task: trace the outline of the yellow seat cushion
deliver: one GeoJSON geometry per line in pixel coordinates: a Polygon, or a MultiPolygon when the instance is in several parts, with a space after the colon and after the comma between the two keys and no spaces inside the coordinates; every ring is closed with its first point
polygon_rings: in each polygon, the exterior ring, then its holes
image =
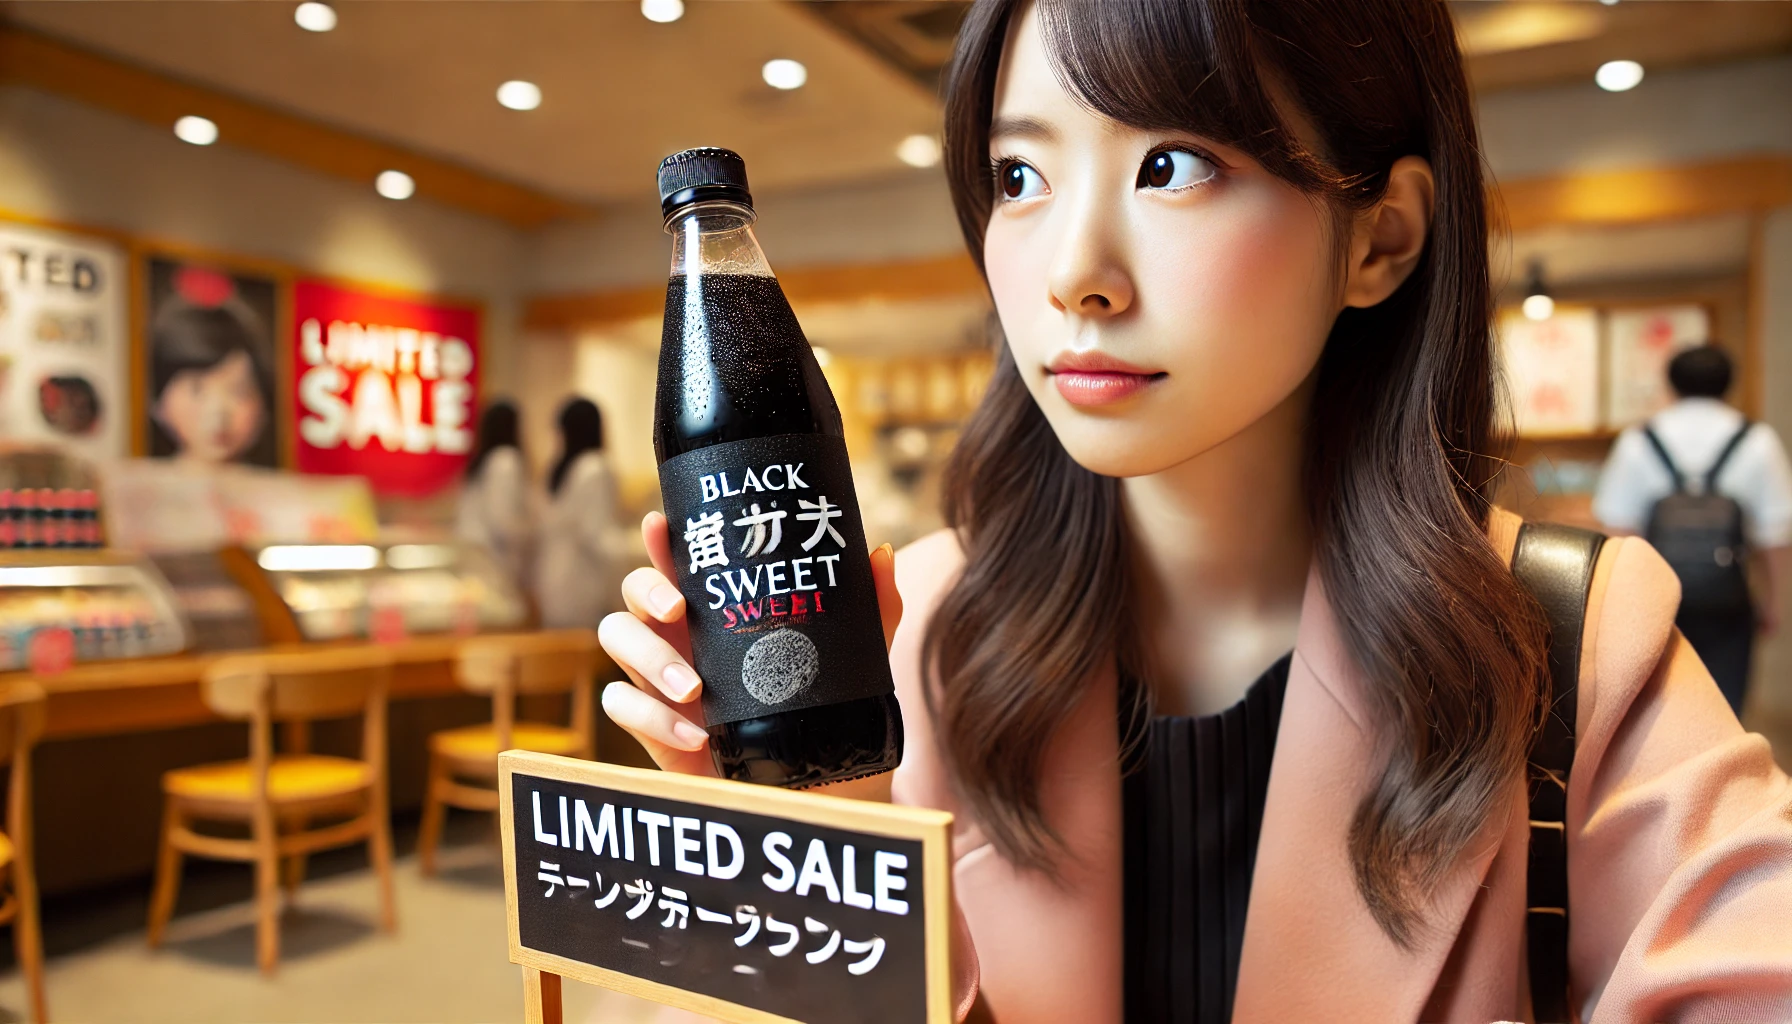
{"type": "MultiPolygon", "coordinates": [[[[269,795],[274,802],[309,800],[349,794],[368,787],[374,781],[371,767],[366,763],[349,759],[319,755],[289,755],[274,757],[269,769],[269,795]]],[[[164,774],[164,790],[173,795],[198,799],[248,801],[252,799],[252,773],[250,761],[243,760],[216,763],[172,770],[164,774]]]]}
{"type": "MultiPolygon", "coordinates": [[[[499,752],[495,727],[488,723],[440,731],[432,734],[429,741],[431,750],[452,758],[465,760],[494,759],[499,752]]],[[[579,734],[570,728],[532,722],[518,722],[512,727],[511,748],[562,755],[572,755],[578,751],[580,744],[579,734]]]]}
{"type": "Polygon", "coordinates": [[[0,866],[10,864],[14,858],[15,850],[14,844],[8,836],[0,833],[0,866]]]}

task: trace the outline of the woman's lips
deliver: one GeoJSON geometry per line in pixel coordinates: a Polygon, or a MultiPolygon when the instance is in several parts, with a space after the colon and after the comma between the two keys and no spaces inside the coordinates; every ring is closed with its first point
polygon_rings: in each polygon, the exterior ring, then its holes
{"type": "Polygon", "coordinates": [[[1047,368],[1060,395],[1072,405],[1089,407],[1119,402],[1143,390],[1168,374],[1150,371],[1100,353],[1068,353],[1054,359],[1047,368]]]}

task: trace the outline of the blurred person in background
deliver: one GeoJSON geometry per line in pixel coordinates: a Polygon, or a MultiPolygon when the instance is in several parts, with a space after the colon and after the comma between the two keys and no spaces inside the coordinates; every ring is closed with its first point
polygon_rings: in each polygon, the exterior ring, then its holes
{"type": "Polygon", "coordinates": [[[1643,424],[1625,430],[1616,442],[1601,475],[1592,510],[1601,522],[1614,532],[1641,533],[1662,553],[1681,580],[1682,600],[1675,623],[1707,666],[1730,705],[1740,717],[1745,698],[1755,636],[1772,634],[1778,622],[1777,583],[1784,578],[1792,536],[1792,470],[1780,439],[1770,426],[1752,422],[1722,399],[1733,381],[1733,362],[1721,348],[1708,344],[1679,353],[1668,365],[1669,383],[1679,400],[1643,424]],[[1757,572],[1755,592],[1751,593],[1748,567],[1752,562],[1757,572]]]}
{"type": "Polygon", "coordinates": [[[603,615],[621,605],[618,596],[623,567],[629,564],[630,547],[621,527],[616,483],[604,453],[603,417],[598,407],[586,398],[572,398],[562,409],[558,419],[563,449],[547,480],[547,504],[543,519],[536,566],[537,599],[544,628],[595,627],[603,615]]]}
{"type": "Polygon", "coordinates": [[[512,402],[498,400],[485,409],[478,424],[475,451],[468,464],[458,510],[456,534],[463,541],[485,547],[511,582],[523,589],[533,523],[530,505],[530,486],[526,465],[520,447],[518,410],[512,402]]]}

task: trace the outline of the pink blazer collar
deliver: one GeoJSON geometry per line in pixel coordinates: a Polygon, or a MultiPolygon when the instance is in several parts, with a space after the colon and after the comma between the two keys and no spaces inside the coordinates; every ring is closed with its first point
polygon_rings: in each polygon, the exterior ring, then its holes
{"type": "Polygon", "coordinates": [[[1234,1021],[1350,1020],[1374,1021],[1417,1020],[1435,985],[1509,823],[1495,814],[1470,854],[1461,858],[1437,889],[1423,929],[1405,949],[1391,940],[1377,923],[1356,887],[1347,844],[1355,808],[1371,787],[1386,753],[1375,731],[1371,692],[1346,648],[1316,566],[1310,570],[1271,771],[1242,952],[1234,1021]]]}

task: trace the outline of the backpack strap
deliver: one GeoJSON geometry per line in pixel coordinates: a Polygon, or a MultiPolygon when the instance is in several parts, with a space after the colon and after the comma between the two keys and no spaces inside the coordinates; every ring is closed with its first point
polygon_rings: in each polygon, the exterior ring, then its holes
{"type": "Polygon", "coordinates": [[[1513,574],[1541,604],[1550,628],[1545,696],[1546,715],[1530,752],[1529,806],[1530,834],[1527,876],[1527,909],[1526,932],[1530,986],[1534,1018],[1540,1024],[1566,1024],[1572,1020],[1569,992],[1568,945],[1569,932],[1566,823],[1566,790],[1575,749],[1577,691],[1585,616],[1594,567],[1605,539],[1600,533],[1559,525],[1527,522],[1519,530],[1512,565],[1513,574]]]}
{"type": "Polygon", "coordinates": [[[1730,458],[1755,424],[1745,418],[1737,431],[1729,438],[1705,476],[1704,487],[1704,494],[1715,494],[1716,482],[1720,473],[1730,458]]]}
{"type": "Polygon", "coordinates": [[[1651,425],[1645,423],[1642,427],[1643,434],[1661,461],[1670,473],[1676,493],[1686,491],[1686,482],[1684,476],[1676,465],[1659,437],[1654,431],[1651,425]]]}

